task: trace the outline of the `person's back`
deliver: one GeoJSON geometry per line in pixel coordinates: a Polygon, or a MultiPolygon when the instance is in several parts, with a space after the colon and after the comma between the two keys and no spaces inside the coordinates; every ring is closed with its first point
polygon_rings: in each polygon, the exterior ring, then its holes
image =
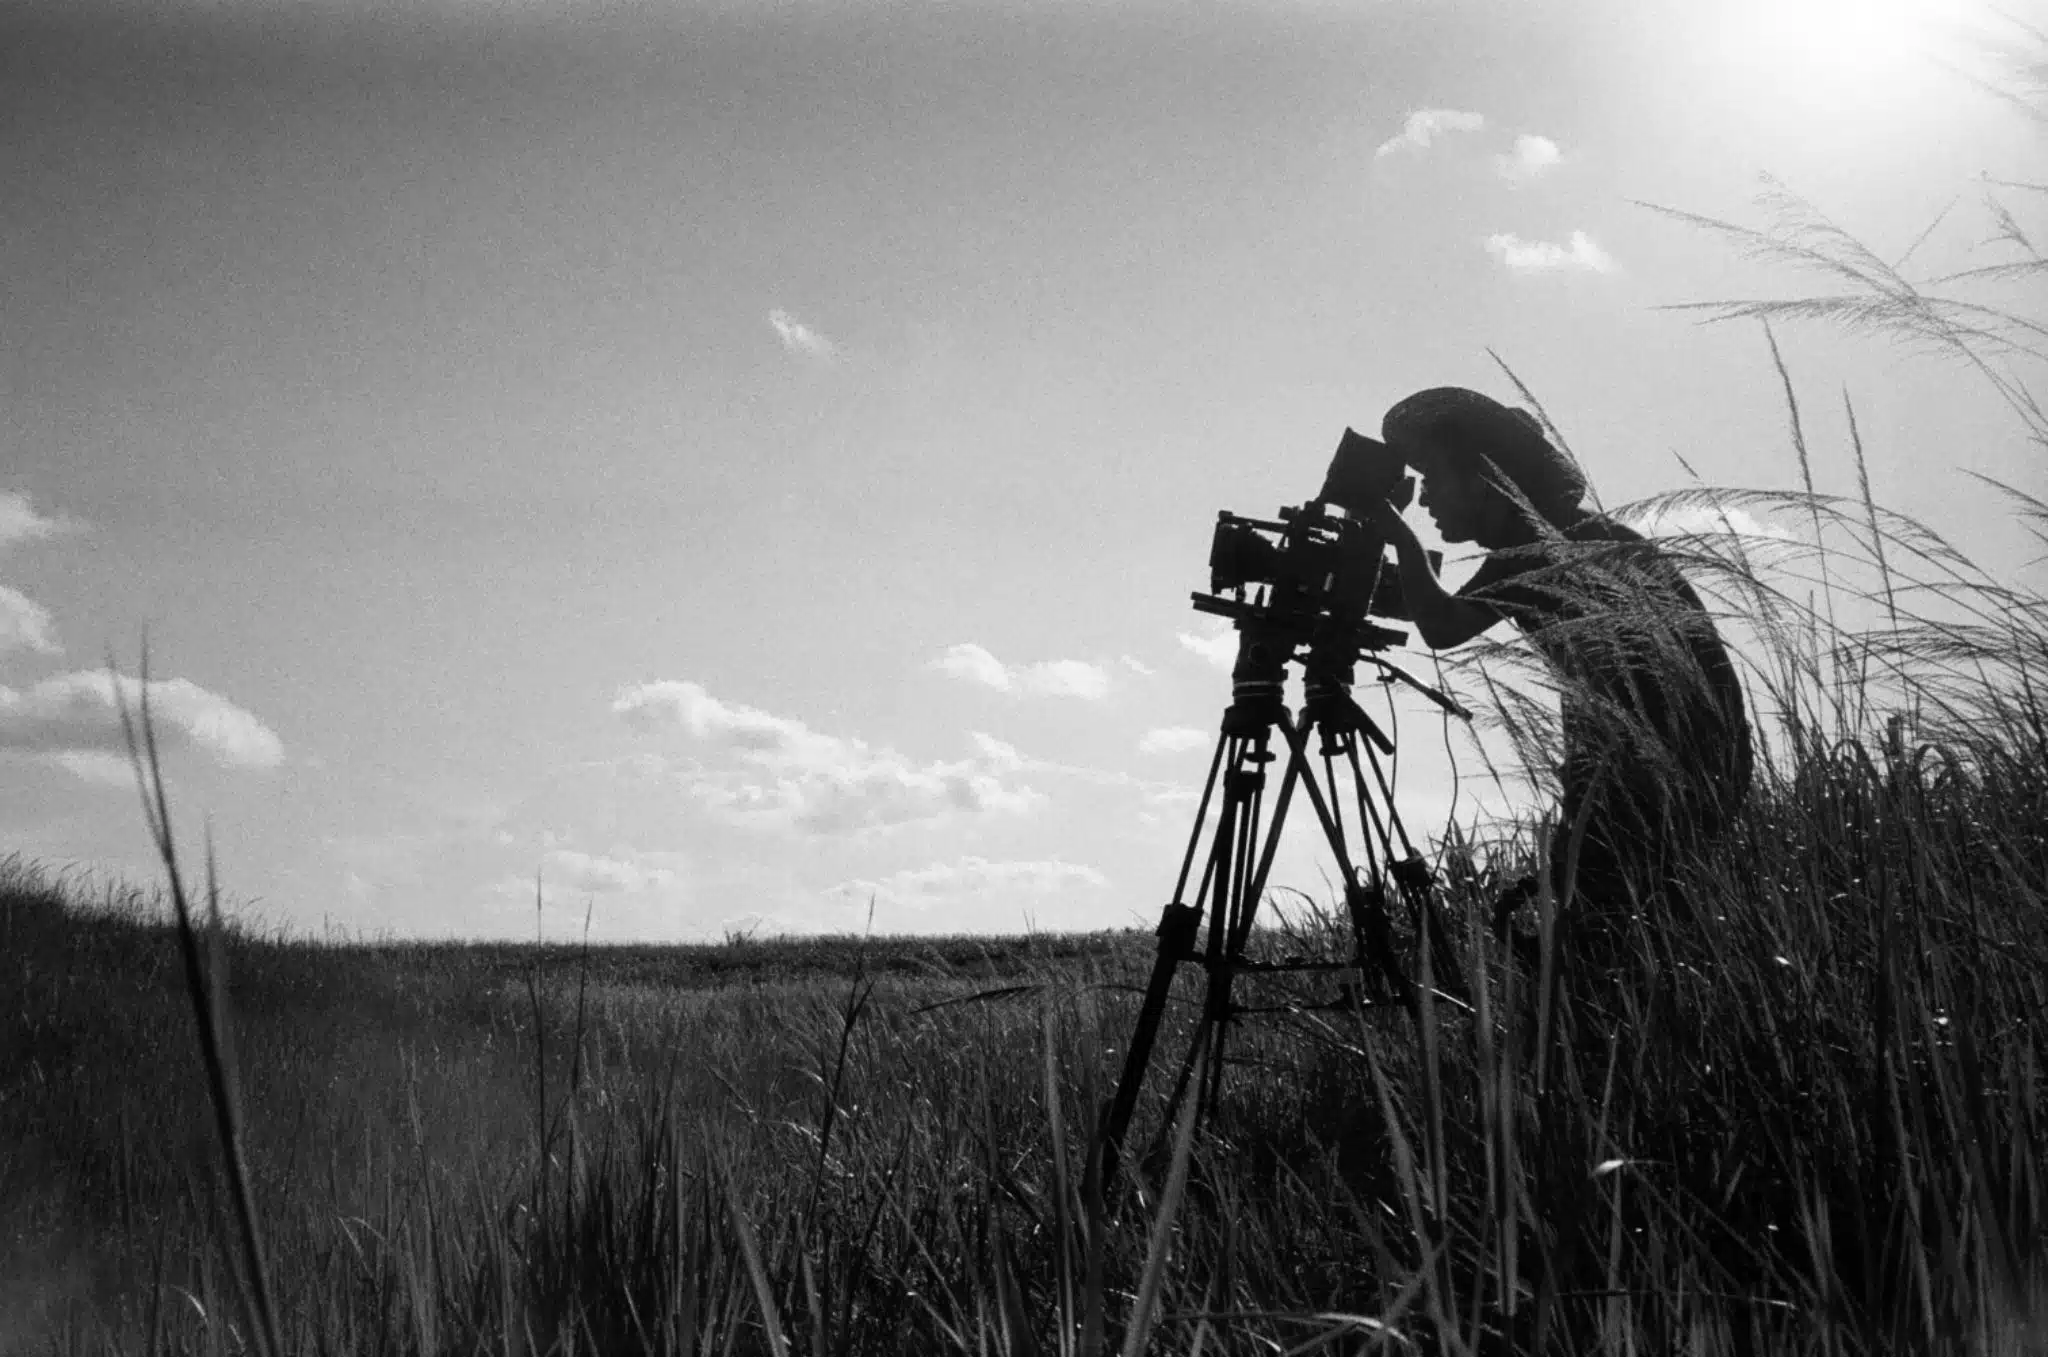
{"type": "Polygon", "coordinates": [[[1491,604],[1526,635],[1556,673],[1564,759],[1557,864],[1564,866],[1581,808],[1592,804],[1574,878],[1574,890],[1612,909],[1667,883],[1679,857],[1716,839],[1746,794],[1752,772],[1750,736],[1737,671],[1704,605],[1671,560],[1634,530],[1597,514],[1585,514],[1561,527],[1559,537],[1489,555],[1458,596],[1491,604]]]}
{"type": "Polygon", "coordinates": [[[1636,748],[1644,761],[1677,779],[1740,785],[1703,787],[1703,792],[1740,791],[1748,782],[1750,751],[1742,692],[1734,664],[1701,600],[1669,557],[1635,530],[1601,515],[1583,512],[1558,526],[1558,536],[1491,553],[1458,595],[1490,604],[1525,633],[1557,673],[1566,746],[1636,748]]]}
{"type": "Polygon", "coordinates": [[[1677,861],[1717,838],[1744,797],[1752,774],[1749,732],[1736,670],[1701,600],[1668,556],[1627,526],[1579,507],[1584,477],[1544,439],[1532,418],[1472,392],[1446,388],[1421,393],[1391,408],[1382,427],[1386,442],[1423,474],[1423,501],[1447,542],[1473,541],[1491,552],[1456,595],[1443,592],[1410,529],[1392,510],[1380,517],[1400,555],[1404,590],[1425,643],[1438,648],[1462,643],[1504,619],[1514,622],[1553,669],[1561,702],[1563,805],[1553,840],[1552,881],[1560,892],[1570,883],[1579,919],[1616,915],[1669,888],[1677,861]]]}

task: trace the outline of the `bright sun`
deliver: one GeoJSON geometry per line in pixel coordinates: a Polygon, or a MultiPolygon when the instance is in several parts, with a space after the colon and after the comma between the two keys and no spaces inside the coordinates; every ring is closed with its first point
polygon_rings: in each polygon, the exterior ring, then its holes
{"type": "Polygon", "coordinates": [[[1984,28],[1995,15],[1986,0],[1721,0],[1716,6],[1723,54],[1731,67],[1760,82],[1762,93],[1855,113],[1895,104],[1906,89],[1924,90],[1937,56],[1957,54],[1959,35],[1984,28]]]}

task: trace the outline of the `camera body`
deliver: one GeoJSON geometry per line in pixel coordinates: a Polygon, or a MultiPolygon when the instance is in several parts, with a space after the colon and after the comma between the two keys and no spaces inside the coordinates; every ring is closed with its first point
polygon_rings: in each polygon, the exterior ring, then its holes
{"type": "Polygon", "coordinates": [[[1405,508],[1412,498],[1415,484],[1400,458],[1382,443],[1347,429],[1330,464],[1321,493],[1303,505],[1279,509],[1278,521],[1253,519],[1222,510],[1212,537],[1210,557],[1210,594],[1193,594],[1196,609],[1240,621],[1258,618],[1304,641],[1338,631],[1354,638],[1359,649],[1384,649],[1406,641],[1405,633],[1370,623],[1370,617],[1404,621],[1409,615],[1399,588],[1399,574],[1386,559],[1387,541],[1361,517],[1367,504],[1380,500],[1405,508]]]}
{"type": "Polygon", "coordinates": [[[1351,514],[1362,514],[1368,504],[1386,500],[1405,510],[1413,495],[1415,478],[1407,474],[1404,461],[1388,445],[1347,428],[1331,461],[1317,501],[1341,507],[1351,514]]]}

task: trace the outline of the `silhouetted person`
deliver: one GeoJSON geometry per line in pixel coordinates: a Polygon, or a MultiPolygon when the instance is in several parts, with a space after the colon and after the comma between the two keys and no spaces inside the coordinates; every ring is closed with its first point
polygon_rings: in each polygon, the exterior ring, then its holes
{"type": "MultiPolygon", "coordinates": [[[[1700,600],[1669,558],[1636,532],[1579,504],[1587,484],[1574,462],[1549,444],[1533,416],[1466,389],[1437,387],[1402,400],[1384,417],[1382,439],[1421,475],[1421,499],[1446,543],[1474,542],[1491,553],[1455,595],[1444,590],[1413,531],[1390,504],[1374,510],[1373,519],[1397,551],[1404,596],[1420,639],[1434,650],[1463,644],[1504,620],[1515,622],[1552,667],[1560,689],[1563,794],[1549,865],[1561,901],[1576,828],[1584,821],[1565,919],[1567,944],[1595,964],[1617,922],[1656,895],[1681,908],[1671,876],[1681,858],[1718,838],[1747,793],[1753,763],[1737,672],[1700,600]]],[[[1535,892],[1529,880],[1499,902],[1495,928],[1504,929],[1515,905],[1535,892]]]]}

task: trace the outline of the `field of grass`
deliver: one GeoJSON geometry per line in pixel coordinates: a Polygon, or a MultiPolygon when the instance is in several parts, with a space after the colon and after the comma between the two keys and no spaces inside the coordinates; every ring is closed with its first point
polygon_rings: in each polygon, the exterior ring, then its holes
{"type": "MultiPolygon", "coordinates": [[[[819,1194],[819,1229],[837,1229],[852,1183],[841,1159],[878,1151],[879,1128],[957,1156],[962,1069],[977,1066],[1007,1120],[1039,1094],[1039,1008],[1121,980],[1150,955],[1147,937],[748,942],[712,948],[521,948],[407,944],[323,947],[227,932],[222,954],[252,1181],[285,1309],[323,1293],[321,1324],[338,1349],[361,1350],[354,1320],[404,1328],[419,1351],[416,1325],[462,1325],[435,1307],[464,1307],[486,1269],[521,1296],[522,1320],[555,1329],[524,1309],[533,1267],[552,1256],[551,1307],[609,1306],[618,1298],[581,1248],[672,1249],[659,1237],[599,1239],[619,1223],[590,1218],[585,1190],[602,1179],[635,1194],[688,1184],[686,1221],[720,1221],[713,1169],[762,1185],[762,1235],[775,1250],[779,1197],[799,1179],[819,1194]],[[1024,993],[918,1014],[920,1006],[1015,985],[1024,993]],[[837,1082],[834,1145],[819,1144],[827,1082],[837,1082]],[[662,1144],[675,1162],[653,1171],[644,1158],[662,1144]],[[850,1028],[843,1005],[857,994],[864,1007],[850,1028]]],[[[0,1347],[61,1321],[97,1326],[162,1280],[165,1314],[129,1316],[173,1344],[209,1332],[204,1317],[236,1315],[223,1236],[220,1161],[175,932],[141,894],[79,902],[18,861],[0,884],[0,953],[7,957],[4,988],[21,1017],[0,1046],[0,1278],[0,1347]]],[[[759,1322],[729,1312],[736,1298],[706,1293],[719,1328],[759,1322]]],[[[1092,1044],[1100,1027],[1066,1035],[1092,1044]]]]}
{"type": "MultiPolygon", "coordinates": [[[[1988,575],[1915,522],[1859,494],[1816,490],[1790,374],[1783,390],[1803,491],[1685,490],[1666,505],[1781,512],[1804,536],[1670,543],[1753,632],[1755,705],[1769,716],[1754,792],[1727,839],[1684,871],[1686,909],[1631,921],[1614,971],[1558,970],[1546,891],[1533,957],[1480,926],[1496,891],[1542,855],[1533,825],[1437,863],[1468,1005],[1429,1001],[1418,1014],[1335,1010],[1247,1025],[1209,1121],[1163,1125],[1156,1095],[1140,1111],[1128,1170],[1104,1182],[1095,1135],[1152,955],[1149,936],[753,941],[667,950],[325,944],[174,927],[156,893],[74,890],[15,860],[0,879],[0,1350],[79,1353],[1205,1353],[2040,1353],[2048,1334],[2048,598],[1988,575]]],[[[1785,318],[1892,328],[1962,364],[2048,449],[2048,419],[2003,361],[2045,332],[2021,316],[1933,297],[1779,194],[1780,229],[1734,233],[1745,247],[1863,284],[1862,295],[1729,308],[1743,318],[1785,318]]],[[[1339,930],[1312,905],[1266,945],[1337,951],[1339,930]]],[[[2048,501],[2008,490],[2012,510],[2048,545],[2048,501]]],[[[1506,716],[1540,766],[1543,702],[1506,716]]],[[[1996,283],[2048,270],[2010,214],[1999,227],[2028,254],[1996,283]]],[[[1191,1025],[1185,1002],[1171,1012],[1161,1072],[1191,1025]]],[[[1474,689],[1474,706],[1530,687],[1474,689]]]]}
{"type": "MultiPolygon", "coordinates": [[[[314,944],[224,931],[206,969],[226,983],[213,1020],[231,1039],[241,1174],[227,1172],[180,944],[160,901],[116,894],[81,902],[18,861],[0,889],[0,991],[17,1014],[0,1046],[0,1343],[27,1351],[558,1352],[2032,1352],[2048,1343],[2048,1130],[2040,1028],[2048,1006],[2048,708],[2024,682],[1921,717],[1939,739],[1812,730],[1770,763],[1734,837],[1690,876],[1694,915],[1639,923],[1620,974],[1550,983],[1477,926],[1482,906],[1533,850],[1511,842],[1445,883],[1474,1007],[1430,1004],[1419,1028],[1398,1012],[1309,1015],[1246,1029],[1211,1123],[1190,1137],[1141,1114],[1136,1162],[1104,1192],[1089,1150],[1151,952],[1149,937],[739,942],[699,949],[314,944]]],[[[2011,659],[2048,638],[2039,605],[2012,614],[2011,659]]],[[[1308,915],[1288,945],[1336,947],[1335,928],[1308,915]]]]}
{"type": "MultiPolygon", "coordinates": [[[[882,1353],[938,1351],[2033,1352],[2048,1344],[2048,1131],[2040,1027],[2048,1007],[2048,706],[2024,683],[1993,689],[1931,739],[1810,733],[1771,763],[1735,835],[1688,883],[1700,911],[1639,926],[1619,976],[1547,986],[1475,926],[1483,906],[1532,850],[1513,842],[1446,883],[1475,1012],[1437,1004],[1418,1030],[1397,1013],[1273,1022],[1241,1042],[1212,1124],[1099,1190],[1089,1149],[1151,947],[1146,937],[750,942],[697,950],[325,945],[227,932],[214,963],[239,1112],[239,1174],[229,1173],[178,935],[142,897],[79,902],[16,862],[0,903],[0,1348],[35,1351],[882,1353]]],[[[2006,641],[2024,655],[2048,614],[2036,606],[2006,641]]]]}

